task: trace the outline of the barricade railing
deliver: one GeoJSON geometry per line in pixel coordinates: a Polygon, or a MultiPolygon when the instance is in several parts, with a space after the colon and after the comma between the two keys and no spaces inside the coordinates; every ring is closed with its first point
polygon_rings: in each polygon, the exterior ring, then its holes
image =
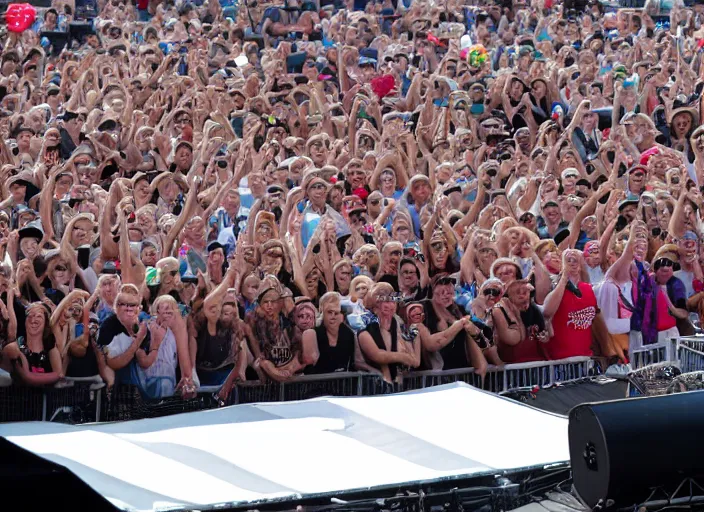
{"type": "Polygon", "coordinates": [[[230,403],[237,404],[264,402],[301,400],[323,396],[367,396],[392,393],[402,390],[402,385],[385,382],[380,374],[363,372],[337,372],[332,374],[310,375],[301,375],[283,383],[252,381],[242,382],[234,389],[230,398],[230,403]]]}
{"type": "Polygon", "coordinates": [[[489,366],[484,378],[477,374],[474,368],[467,368],[448,370],[432,370],[416,372],[411,372],[404,376],[403,383],[404,390],[419,389],[444,384],[461,381],[490,392],[500,393],[513,389],[538,386],[545,387],[561,382],[568,382],[578,380],[588,376],[594,371],[594,363],[590,357],[574,357],[566,359],[553,361],[538,361],[526,363],[507,364],[503,366],[489,366]]]}
{"type": "MultiPolygon", "coordinates": [[[[322,396],[366,396],[387,394],[404,390],[414,390],[455,382],[464,382],[487,391],[501,393],[517,388],[546,387],[562,382],[577,381],[600,372],[589,357],[577,357],[563,360],[489,366],[483,378],[472,368],[411,372],[403,375],[399,382],[391,384],[385,381],[380,374],[360,372],[341,372],[332,374],[300,376],[284,383],[251,381],[237,384],[226,402],[230,404],[302,400],[322,396]]],[[[195,398],[185,400],[178,396],[154,400],[144,398],[137,387],[117,385],[108,393],[98,376],[81,379],[67,379],[59,387],[36,388],[14,385],[0,388],[0,422],[13,421],[59,421],[71,423],[81,423],[97,421],[117,421],[156,417],[185,412],[198,411],[218,407],[217,387],[201,388],[195,398]]],[[[634,370],[666,361],[675,361],[685,373],[704,370],[704,337],[691,337],[670,340],[665,344],[631,354],[631,363],[634,370]]]]}
{"type": "Polygon", "coordinates": [[[634,370],[643,368],[658,363],[675,361],[677,357],[679,342],[678,338],[672,338],[663,343],[654,347],[632,352],[630,355],[630,360],[631,366],[634,370]]]}
{"type": "Polygon", "coordinates": [[[683,373],[687,373],[704,370],[704,337],[685,337],[679,339],[679,343],[677,349],[677,358],[679,362],[679,366],[683,373]]]}
{"type": "Polygon", "coordinates": [[[67,377],[60,385],[52,387],[31,387],[14,384],[9,386],[0,387],[0,422],[21,421],[60,421],[68,423],[81,423],[101,421],[101,413],[104,384],[98,375],[94,377],[78,378],[67,377]]]}
{"type": "Polygon", "coordinates": [[[102,412],[104,421],[124,421],[160,417],[189,412],[201,411],[216,408],[219,404],[212,391],[218,388],[201,388],[194,398],[185,399],[178,395],[156,399],[145,398],[139,388],[133,385],[115,385],[106,395],[102,412]]]}

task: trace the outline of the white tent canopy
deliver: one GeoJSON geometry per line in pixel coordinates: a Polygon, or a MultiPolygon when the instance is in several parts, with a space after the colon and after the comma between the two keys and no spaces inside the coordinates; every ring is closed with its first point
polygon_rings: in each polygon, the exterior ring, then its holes
{"type": "Polygon", "coordinates": [[[71,426],[48,423],[21,423],[0,425],[0,435],[16,445],[67,468],[119,508],[126,510],[190,509],[217,504],[242,504],[259,501],[485,474],[569,461],[567,420],[462,384],[454,384],[417,392],[372,397],[324,398],[298,402],[246,405],[152,419],[106,424],[71,426]]]}

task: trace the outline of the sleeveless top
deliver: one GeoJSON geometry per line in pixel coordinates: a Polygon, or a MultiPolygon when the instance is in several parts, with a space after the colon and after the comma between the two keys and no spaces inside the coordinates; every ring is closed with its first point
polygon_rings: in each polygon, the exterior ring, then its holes
{"type": "Polygon", "coordinates": [[[198,334],[197,341],[196,366],[199,370],[210,371],[220,369],[233,363],[236,355],[233,350],[234,331],[229,328],[223,328],[218,320],[215,335],[211,335],[208,330],[206,323],[198,334]]]}
{"type": "MultiPolygon", "coordinates": [[[[379,349],[386,351],[387,348],[382,335],[380,326],[378,322],[371,323],[364,329],[360,332],[368,332],[379,349]]],[[[398,332],[398,324],[395,317],[392,320],[390,332],[391,338],[391,343],[390,352],[398,352],[398,342],[397,338],[398,332]]],[[[398,364],[393,363],[388,365],[391,379],[395,380],[398,370],[398,364]]],[[[381,366],[365,357],[365,361],[371,366],[381,371],[381,366]]]]}
{"type": "Polygon", "coordinates": [[[254,337],[259,343],[261,354],[263,358],[273,363],[277,369],[291,362],[300,348],[298,343],[294,343],[292,334],[293,330],[293,325],[285,316],[280,314],[278,319],[274,321],[261,317],[254,312],[250,317],[250,323],[254,337]]]}
{"type": "MultiPolygon", "coordinates": [[[[445,370],[449,369],[466,368],[470,366],[470,362],[466,351],[467,341],[467,335],[463,328],[452,340],[439,351],[444,363],[442,368],[445,370]]],[[[433,307],[431,300],[425,300],[423,303],[425,311],[425,324],[432,335],[441,331],[438,327],[440,320],[433,307]]],[[[450,311],[455,319],[459,319],[458,315],[454,312],[450,311]]]]}
{"type": "Polygon", "coordinates": [[[33,352],[28,346],[25,338],[21,336],[17,340],[18,345],[28,364],[28,371],[32,373],[52,373],[52,368],[49,356],[49,351],[45,348],[39,352],[33,352]]]}
{"type": "MultiPolygon", "coordinates": [[[[544,360],[538,340],[536,336],[532,334],[530,329],[526,326],[526,338],[516,345],[511,345],[502,343],[500,337],[497,342],[499,358],[506,363],[520,363],[544,360]]],[[[515,325],[515,321],[511,320],[507,313],[501,306],[497,305],[496,307],[504,316],[509,326],[515,325]]]]}
{"type": "Polygon", "coordinates": [[[321,325],[315,328],[317,343],[319,354],[319,358],[316,365],[307,367],[305,373],[310,374],[320,374],[331,373],[341,371],[348,371],[353,368],[355,344],[354,335],[352,330],[344,324],[339,325],[338,337],[336,346],[330,346],[327,332],[325,326],[321,325]]]}
{"type": "Polygon", "coordinates": [[[592,356],[591,348],[593,337],[591,331],[591,327],[597,312],[597,301],[591,285],[584,282],[579,282],[576,287],[568,284],[560,304],[556,312],[552,323],[554,332],[554,336],[548,341],[545,348],[551,359],[561,359],[576,356],[592,356]]]}

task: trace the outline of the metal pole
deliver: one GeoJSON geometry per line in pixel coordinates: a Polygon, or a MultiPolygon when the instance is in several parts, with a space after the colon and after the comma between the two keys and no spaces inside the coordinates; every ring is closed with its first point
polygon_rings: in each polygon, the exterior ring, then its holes
{"type": "Polygon", "coordinates": [[[96,417],[95,421],[100,423],[101,414],[102,394],[105,389],[108,387],[104,387],[104,388],[97,390],[96,405],[96,417]]]}

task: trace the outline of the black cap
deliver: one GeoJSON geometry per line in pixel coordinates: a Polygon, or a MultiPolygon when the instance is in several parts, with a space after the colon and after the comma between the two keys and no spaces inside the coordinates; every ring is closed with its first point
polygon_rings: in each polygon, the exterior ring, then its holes
{"type": "Polygon", "coordinates": [[[222,249],[224,253],[225,252],[225,248],[221,243],[216,240],[215,240],[208,243],[207,248],[207,252],[209,253],[214,251],[218,249],[222,249]]]}
{"type": "Polygon", "coordinates": [[[280,185],[276,184],[273,184],[267,187],[267,193],[271,194],[273,193],[280,192],[284,194],[286,193],[285,189],[280,185]]]}

